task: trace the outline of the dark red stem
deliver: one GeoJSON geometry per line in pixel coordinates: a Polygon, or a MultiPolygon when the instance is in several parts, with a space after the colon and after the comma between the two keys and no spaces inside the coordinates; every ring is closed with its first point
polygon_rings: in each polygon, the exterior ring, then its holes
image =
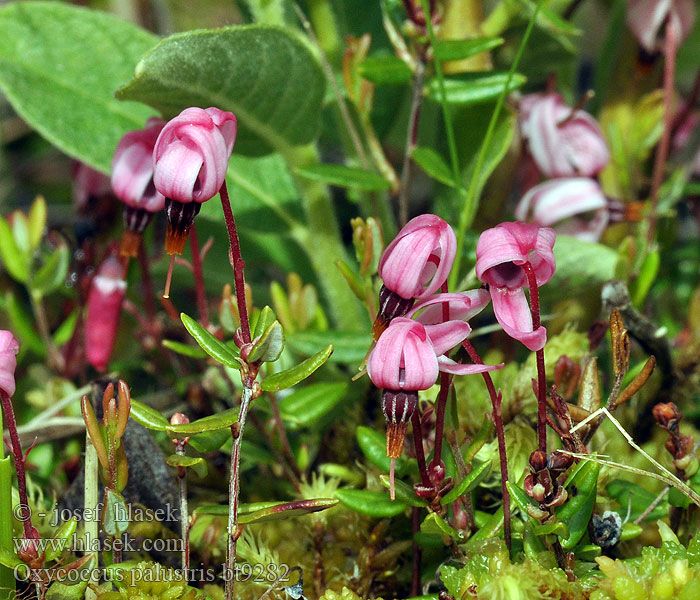
{"type": "MultiPolygon", "coordinates": [[[[541,349],[536,352],[536,362],[538,379],[537,388],[538,414],[538,424],[537,429],[538,433],[539,449],[546,454],[546,377],[544,355],[544,350],[541,349]]],[[[534,270],[529,262],[525,262],[522,266],[527,275],[529,285],[531,310],[533,325],[533,331],[535,331],[541,326],[539,296],[537,280],[534,270]]]]}
{"type": "MultiPolygon", "coordinates": [[[[446,406],[452,379],[448,374],[440,372],[440,388],[436,404],[436,424],[434,454],[433,462],[436,466],[442,463],[442,447],[444,431],[444,423],[446,406]]],[[[444,323],[450,320],[449,310],[449,302],[442,302],[442,319],[444,323]]],[[[441,293],[448,293],[447,281],[441,287],[441,293]]]]}
{"type": "Polygon", "coordinates": [[[411,590],[410,593],[412,597],[416,597],[420,595],[421,587],[421,569],[422,555],[421,548],[415,540],[415,535],[420,529],[420,508],[416,507],[412,507],[412,530],[413,534],[412,553],[413,557],[411,590]]]}
{"type": "Polygon", "coordinates": [[[431,483],[427,469],[423,445],[422,425],[418,409],[416,409],[412,416],[412,427],[414,439],[415,453],[423,486],[430,487],[431,483]]]}
{"type": "Polygon", "coordinates": [[[206,328],[209,324],[209,320],[208,307],[202,267],[202,259],[198,239],[196,225],[193,223],[189,234],[192,259],[193,274],[195,282],[195,289],[196,301],[201,325],[206,328]]]}
{"type": "Polygon", "coordinates": [[[11,441],[11,451],[14,459],[20,502],[22,509],[22,520],[25,538],[31,539],[35,538],[34,529],[31,523],[31,514],[29,506],[26,483],[25,464],[25,455],[23,454],[12,403],[9,397],[4,391],[0,390],[0,399],[2,403],[2,407],[11,441]]]}
{"type": "Polygon", "coordinates": [[[246,304],[244,271],[245,263],[242,258],[237,230],[231,207],[225,180],[219,191],[230,242],[230,251],[229,260],[234,272],[234,281],[238,307],[241,323],[242,336],[245,343],[251,342],[251,336],[246,304]]]}
{"type": "MultiPolygon", "coordinates": [[[[511,531],[510,498],[506,483],[509,479],[507,460],[507,455],[501,407],[501,395],[497,393],[492,379],[489,372],[484,372],[482,375],[492,402],[492,416],[496,431],[499,451],[504,518],[504,537],[508,549],[511,550],[511,531]]],[[[469,340],[465,339],[462,344],[472,360],[475,364],[484,364],[480,356],[469,340]]]]}

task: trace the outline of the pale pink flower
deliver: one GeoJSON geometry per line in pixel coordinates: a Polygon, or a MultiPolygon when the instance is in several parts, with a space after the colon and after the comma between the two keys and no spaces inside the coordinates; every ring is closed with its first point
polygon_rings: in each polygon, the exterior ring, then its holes
{"type": "Polygon", "coordinates": [[[627,0],[627,23],[630,29],[641,45],[649,52],[655,52],[663,46],[659,42],[664,24],[668,20],[670,26],[674,28],[678,44],[682,42],[692,30],[695,19],[695,0],[627,0]]]}
{"type": "Polygon", "coordinates": [[[14,395],[16,387],[15,380],[16,356],[19,350],[19,344],[10,331],[4,330],[0,330],[0,392],[5,393],[9,398],[14,395]]]}
{"type": "Polygon", "coordinates": [[[165,125],[156,142],[153,153],[154,169],[154,183],[157,190],[167,198],[183,203],[195,202],[202,203],[214,197],[222,186],[235,140],[237,129],[236,117],[232,113],[213,108],[204,109],[193,107],[184,110],[165,125]]]}
{"type": "Polygon", "coordinates": [[[447,279],[453,263],[456,251],[456,238],[451,226],[438,216],[431,214],[425,214],[414,218],[405,225],[385,250],[379,263],[378,272],[386,288],[406,299],[424,299],[438,290],[447,279]]]}
{"type": "Polygon", "coordinates": [[[123,266],[114,254],[110,254],[100,265],[96,274],[92,279],[88,296],[85,323],[86,358],[91,365],[100,371],[105,370],[109,362],[116,338],[118,330],[122,304],[126,291],[126,284],[123,266]]]}
{"type": "Polygon", "coordinates": [[[542,325],[534,331],[531,312],[523,288],[528,285],[528,278],[522,266],[529,262],[535,274],[537,285],[541,286],[551,279],[555,270],[555,261],[553,251],[556,234],[551,228],[541,227],[531,224],[506,222],[483,232],[478,240],[476,252],[477,256],[476,273],[479,279],[488,284],[495,315],[499,323],[508,335],[520,341],[531,350],[541,350],[546,342],[546,330],[542,325]]]}
{"type": "Polygon", "coordinates": [[[528,191],[521,199],[515,211],[516,218],[522,221],[530,221],[539,226],[556,226],[556,231],[587,241],[598,241],[609,221],[608,202],[599,185],[593,178],[560,178],[541,183],[528,191]],[[584,218],[585,214],[593,215],[588,219],[584,218]]]}
{"type": "Polygon", "coordinates": [[[610,155],[607,145],[597,121],[588,113],[579,109],[573,112],[558,93],[526,95],[521,101],[521,125],[523,136],[527,140],[529,150],[539,170],[547,177],[570,177],[579,176],[592,177],[601,171],[609,161],[610,155]]]}
{"type": "Polygon", "coordinates": [[[166,122],[161,119],[153,117],[148,120],[144,129],[131,131],[124,135],[118,145],[113,158],[112,165],[111,184],[116,196],[128,206],[145,210],[152,213],[163,210],[165,198],[161,193],[157,191],[153,183],[153,150],[157,139],[166,122]]]}

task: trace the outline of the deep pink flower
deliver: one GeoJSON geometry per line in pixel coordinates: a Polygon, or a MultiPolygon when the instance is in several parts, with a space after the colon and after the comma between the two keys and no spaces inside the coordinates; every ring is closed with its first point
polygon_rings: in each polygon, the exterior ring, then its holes
{"type": "Polygon", "coordinates": [[[695,0],[628,0],[627,7],[627,23],[630,29],[641,45],[650,53],[659,50],[661,45],[658,41],[663,26],[668,18],[669,23],[675,30],[675,35],[679,43],[687,37],[693,27],[695,16],[695,0]]]}
{"type": "Polygon", "coordinates": [[[523,288],[528,285],[528,278],[522,266],[529,262],[535,274],[537,285],[541,286],[551,279],[555,270],[555,261],[553,251],[556,234],[552,229],[531,224],[506,222],[483,232],[478,240],[476,252],[477,256],[476,273],[479,279],[488,284],[495,315],[499,323],[508,335],[520,341],[529,349],[534,351],[543,348],[546,341],[546,329],[542,326],[533,331],[532,317],[523,288]]]}
{"type": "Polygon", "coordinates": [[[165,125],[157,139],[153,152],[154,170],[154,183],[157,190],[167,198],[183,203],[197,202],[202,203],[215,196],[223,184],[228,164],[234,144],[237,130],[237,122],[233,113],[222,111],[213,107],[205,109],[193,107],[184,110],[165,125]]]}
{"type": "Polygon", "coordinates": [[[522,221],[531,221],[540,226],[548,226],[560,223],[556,228],[559,233],[564,233],[588,241],[598,241],[609,221],[608,202],[599,185],[593,178],[560,178],[541,183],[528,191],[522,198],[515,211],[516,218],[522,221]],[[592,218],[588,219],[582,217],[587,213],[592,214],[592,218]]]}
{"type": "Polygon", "coordinates": [[[163,209],[165,198],[161,193],[157,191],[153,183],[153,152],[156,141],[166,122],[162,119],[153,117],[148,120],[144,129],[131,131],[124,135],[118,145],[113,158],[112,165],[111,184],[116,196],[126,204],[131,207],[145,210],[152,213],[163,209]]]}
{"type": "Polygon", "coordinates": [[[98,370],[102,371],[106,369],[115,343],[119,324],[122,303],[126,292],[126,282],[124,278],[124,268],[113,252],[101,264],[91,282],[87,303],[87,310],[85,324],[86,357],[89,363],[98,370]]]}
{"type": "Polygon", "coordinates": [[[582,110],[572,110],[558,93],[526,95],[521,101],[521,126],[523,135],[527,141],[530,152],[541,172],[548,177],[570,177],[579,176],[592,177],[602,170],[608,162],[610,157],[608,148],[599,125],[591,115],[582,110]]]}
{"type": "Polygon", "coordinates": [[[431,295],[440,288],[447,278],[453,263],[456,251],[456,238],[451,226],[438,216],[431,214],[424,214],[410,220],[387,247],[382,255],[378,268],[378,272],[386,287],[403,298],[423,299],[431,295]]]}
{"type": "Polygon", "coordinates": [[[8,397],[13,397],[16,387],[15,382],[16,356],[19,350],[19,344],[10,331],[4,330],[0,330],[0,391],[4,392],[8,397]]]}

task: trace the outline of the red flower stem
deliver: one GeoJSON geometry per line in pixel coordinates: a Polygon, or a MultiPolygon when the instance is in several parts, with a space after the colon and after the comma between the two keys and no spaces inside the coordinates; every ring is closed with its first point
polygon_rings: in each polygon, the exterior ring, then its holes
{"type": "Polygon", "coordinates": [[[192,257],[193,277],[194,275],[196,302],[199,314],[200,324],[205,328],[209,326],[209,320],[207,299],[203,275],[202,262],[197,233],[196,224],[193,223],[190,230],[189,238],[192,257]]]}
{"type": "MultiPolygon", "coordinates": [[[[509,479],[507,460],[507,455],[501,407],[501,395],[497,393],[492,379],[489,372],[484,372],[482,375],[491,399],[492,405],[492,417],[496,430],[499,452],[501,476],[501,482],[504,516],[504,536],[507,547],[510,552],[511,549],[511,524],[510,499],[509,492],[506,485],[509,479]]],[[[465,339],[462,344],[472,360],[475,364],[484,364],[480,356],[469,340],[465,339]]]]}
{"type": "Polygon", "coordinates": [[[442,464],[442,447],[444,432],[444,425],[446,406],[451,384],[451,377],[446,373],[440,372],[440,388],[436,404],[436,418],[435,439],[433,460],[430,466],[442,464]]]}
{"type": "Polygon", "coordinates": [[[141,274],[141,285],[144,302],[144,306],[150,322],[155,324],[156,312],[152,280],[150,274],[150,267],[143,240],[141,239],[138,250],[138,256],[141,274]]]}
{"type": "Polygon", "coordinates": [[[412,427],[414,439],[415,452],[421,477],[422,485],[428,487],[432,485],[428,474],[423,445],[422,425],[418,409],[417,407],[411,418],[412,420],[412,427]]]}
{"type": "MultiPolygon", "coordinates": [[[[538,424],[537,429],[538,433],[539,449],[546,454],[546,377],[544,355],[544,350],[541,349],[536,352],[536,361],[538,380],[537,389],[538,411],[538,424]]],[[[531,311],[533,324],[533,331],[536,331],[541,325],[538,286],[534,270],[529,262],[527,262],[521,266],[527,274],[530,292],[531,311]]]]}
{"type": "Polygon", "coordinates": [[[667,19],[665,30],[665,48],[663,85],[664,93],[664,127],[660,141],[657,147],[653,169],[650,196],[650,205],[649,226],[647,232],[647,247],[653,242],[658,214],[657,215],[659,191],[662,183],[666,163],[670,149],[672,128],[673,128],[672,99],[674,88],[676,58],[678,47],[678,41],[675,30],[670,19],[667,19]]]}
{"type": "Polygon", "coordinates": [[[25,462],[25,457],[22,450],[12,403],[9,397],[4,391],[0,390],[0,400],[2,404],[2,408],[6,421],[11,443],[11,451],[14,459],[20,503],[22,510],[22,521],[25,538],[31,539],[35,537],[33,534],[33,527],[31,523],[31,514],[29,506],[26,483],[25,462]]]}
{"type": "Polygon", "coordinates": [[[237,301],[241,324],[242,336],[245,343],[251,342],[251,334],[248,318],[245,294],[245,286],[244,271],[245,263],[242,258],[237,230],[231,207],[225,180],[219,191],[230,243],[230,251],[229,260],[234,272],[234,279],[237,301]]]}

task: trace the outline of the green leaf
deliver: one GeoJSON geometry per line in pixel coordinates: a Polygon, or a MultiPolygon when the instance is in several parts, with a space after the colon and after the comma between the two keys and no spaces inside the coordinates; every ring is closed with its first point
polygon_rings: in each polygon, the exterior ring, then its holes
{"type": "Polygon", "coordinates": [[[70,257],[70,253],[67,245],[61,245],[54,250],[41,268],[32,278],[29,286],[33,292],[42,296],[50,293],[63,285],[67,275],[70,257]]]}
{"type": "MultiPolygon", "coordinates": [[[[501,94],[508,79],[508,73],[502,72],[489,72],[485,73],[468,73],[444,79],[445,93],[448,104],[464,106],[488,102],[494,100],[501,94]]],[[[437,78],[433,78],[428,85],[428,97],[435,102],[440,102],[441,92],[437,78]]],[[[519,88],[526,82],[526,78],[521,74],[515,73],[508,89],[509,93],[519,88]]]]}
{"type": "Polygon", "coordinates": [[[47,207],[45,199],[41,196],[37,196],[30,209],[28,216],[28,227],[30,243],[32,250],[36,249],[39,245],[43,236],[47,220],[47,207]]]}
{"type": "Polygon", "coordinates": [[[267,304],[260,312],[254,327],[252,337],[254,339],[262,335],[271,324],[277,320],[274,312],[267,304]]]}
{"type": "Polygon", "coordinates": [[[23,283],[27,281],[29,277],[30,254],[21,251],[16,242],[11,228],[8,222],[2,217],[0,217],[0,257],[8,273],[15,279],[23,283]]]}
{"type": "MultiPolygon", "coordinates": [[[[428,504],[426,500],[424,500],[416,495],[414,489],[409,485],[401,480],[395,479],[394,483],[395,495],[398,500],[410,506],[419,507],[424,507],[428,504]]],[[[380,474],[380,482],[389,490],[391,486],[390,478],[384,474],[380,474]]]]}
{"type": "Polygon", "coordinates": [[[557,235],[554,252],[557,268],[553,278],[543,289],[551,288],[559,293],[565,290],[576,290],[592,286],[598,286],[614,277],[616,263],[618,257],[616,251],[601,244],[584,241],[565,235],[557,235]]]}
{"type": "Polygon", "coordinates": [[[123,100],[135,100],[151,105],[170,118],[190,106],[214,106],[234,113],[238,120],[236,152],[257,155],[314,141],[319,127],[322,103],[325,91],[325,79],[319,63],[307,44],[290,30],[271,26],[247,25],[181,33],[165,38],[137,64],[133,81],[117,91],[117,97],[123,100]]]}
{"type": "Polygon", "coordinates": [[[366,79],[377,84],[399,85],[411,81],[413,75],[411,70],[404,61],[393,55],[387,55],[385,56],[371,56],[366,58],[360,65],[360,74],[366,79]]]}
{"type": "Polygon", "coordinates": [[[416,147],[412,152],[411,157],[427,174],[436,180],[448,186],[455,187],[454,179],[450,168],[441,155],[431,148],[425,147],[416,147]]]}
{"type": "Polygon", "coordinates": [[[285,339],[283,329],[280,323],[275,319],[267,328],[251,349],[247,360],[252,363],[255,362],[274,362],[279,358],[284,348],[285,339]]]}
{"type": "Polygon", "coordinates": [[[365,191],[380,191],[389,189],[392,185],[385,178],[376,172],[356,167],[350,167],[342,165],[328,164],[319,164],[306,167],[299,167],[295,169],[295,173],[307,179],[339,187],[359,189],[365,191]]]}
{"type": "MultiPolygon", "coordinates": [[[[356,431],[356,438],[361,450],[369,462],[384,472],[389,472],[390,468],[391,460],[386,454],[386,441],[384,435],[364,426],[359,426],[356,431]]],[[[396,475],[400,476],[406,473],[409,466],[408,460],[401,458],[397,458],[395,466],[396,475]]]]}
{"type": "Polygon", "coordinates": [[[130,416],[138,423],[149,429],[159,431],[165,431],[170,425],[169,421],[159,412],[146,404],[132,398],[130,416]]]}
{"type": "Polygon", "coordinates": [[[455,539],[459,537],[454,529],[443,519],[437,513],[429,513],[420,525],[420,532],[426,535],[435,535],[446,536],[455,539]]]}
{"type": "Polygon", "coordinates": [[[227,441],[231,439],[231,434],[230,430],[222,429],[223,430],[210,431],[195,435],[190,437],[189,445],[193,447],[196,450],[203,453],[213,452],[220,449],[224,444],[227,441]]]}
{"type": "Polygon", "coordinates": [[[388,495],[382,492],[364,490],[340,489],[335,492],[336,497],[347,507],[361,514],[378,518],[383,518],[392,517],[403,513],[407,505],[399,501],[391,501],[388,495]]]}
{"type": "Polygon", "coordinates": [[[280,412],[289,429],[293,430],[311,425],[333,409],[342,399],[347,390],[348,384],[344,382],[338,383],[323,382],[306,386],[285,397],[280,403],[280,412]]]}
{"type": "Polygon", "coordinates": [[[80,312],[80,306],[68,315],[68,316],[59,326],[53,334],[52,339],[57,346],[60,346],[68,342],[72,336],[75,330],[80,312]]]}
{"type": "Polygon", "coordinates": [[[640,309],[650,290],[656,279],[660,266],[660,255],[657,249],[646,255],[640,269],[639,274],[633,285],[632,294],[632,303],[640,309]]]}
{"type": "Polygon", "coordinates": [[[199,478],[205,477],[207,473],[207,463],[205,459],[201,457],[194,457],[177,454],[173,454],[167,457],[167,464],[174,467],[190,468],[196,473],[199,478]]]}
{"type": "Polygon", "coordinates": [[[45,559],[47,562],[52,561],[57,558],[72,546],[71,539],[77,528],[77,517],[72,517],[63,523],[53,535],[52,544],[49,544],[45,552],[45,559]]]}
{"type": "Polygon", "coordinates": [[[184,313],[181,313],[181,319],[185,327],[191,335],[203,350],[218,362],[227,366],[237,369],[241,366],[234,351],[228,346],[216,338],[196,321],[184,313]]]}
{"type": "Polygon", "coordinates": [[[290,334],[287,340],[288,346],[296,352],[306,355],[316,352],[318,348],[332,344],[334,349],[330,362],[347,363],[355,363],[363,360],[372,342],[371,335],[367,332],[350,332],[334,331],[312,332],[308,331],[290,334]]]}
{"type": "Polygon", "coordinates": [[[118,102],[113,96],[115,88],[128,81],[138,60],[158,40],[155,36],[129,23],[102,12],[75,7],[59,2],[11,2],[0,11],[0,87],[20,116],[62,151],[106,173],[110,171],[112,157],[118,141],[127,131],[143,127],[152,110],[142,105],[118,102]]]}
{"type": "Polygon", "coordinates": [[[294,367],[265,378],[261,385],[262,390],[267,391],[277,391],[291,387],[307,378],[328,360],[335,349],[330,345],[323,349],[294,367]]]}
{"type": "Polygon", "coordinates": [[[328,509],[338,504],[338,500],[329,498],[318,498],[320,499],[301,500],[279,504],[242,515],[238,519],[239,524],[258,523],[291,518],[328,509]]]}
{"type": "Polygon", "coordinates": [[[207,354],[201,348],[179,342],[172,340],[162,340],[162,346],[182,355],[197,359],[206,358],[207,354]]]}
{"type": "MultiPolygon", "coordinates": [[[[32,326],[34,322],[32,315],[28,313],[12,292],[8,291],[5,296],[5,307],[10,323],[12,331],[19,340],[21,346],[25,346],[29,348],[40,357],[46,357],[46,348],[41,338],[32,326]]],[[[2,236],[0,233],[0,240],[2,236]]]]}
{"type": "Polygon", "coordinates": [[[456,486],[447,494],[441,500],[441,504],[448,504],[455,501],[461,496],[474,490],[490,473],[492,464],[489,460],[477,465],[472,465],[472,471],[456,486]]]}
{"type": "Polygon", "coordinates": [[[504,41],[501,37],[482,37],[478,38],[455,40],[438,40],[433,49],[435,58],[441,61],[449,61],[465,59],[475,55],[502,45],[504,41]]]}
{"type": "MultiPolygon", "coordinates": [[[[24,565],[23,561],[15,554],[9,550],[3,547],[0,547],[0,564],[8,568],[13,569],[19,566],[24,565]]],[[[18,572],[22,575],[22,570],[18,572]]]]}
{"type": "Polygon", "coordinates": [[[102,522],[104,532],[108,535],[115,536],[119,536],[127,530],[129,524],[128,517],[128,508],[125,499],[120,493],[108,488],[105,495],[105,504],[102,522]]]}
{"type": "Polygon", "coordinates": [[[169,437],[174,438],[182,438],[190,435],[227,428],[238,420],[239,408],[230,408],[219,413],[202,418],[186,424],[176,425],[168,424],[166,431],[169,437]]]}
{"type": "Polygon", "coordinates": [[[555,521],[538,525],[533,525],[533,532],[538,536],[550,535],[554,534],[564,538],[568,538],[570,534],[566,524],[560,521],[555,521]]]}
{"type": "Polygon", "coordinates": [[[566,485],[569,491],[572,485],[576,487],[577,492],[575,496],[569,495],[569,499],[561,506],[555,509],[556,516],[567,525],[570,534],[567,538],[562,538],[561,542],[563,549],[571,549],[578,543],[586,532],[595,505],[598,475],[600,470],[600,465],[587,460],[583,465],[578,468],[568,479],[566,485]]]}

